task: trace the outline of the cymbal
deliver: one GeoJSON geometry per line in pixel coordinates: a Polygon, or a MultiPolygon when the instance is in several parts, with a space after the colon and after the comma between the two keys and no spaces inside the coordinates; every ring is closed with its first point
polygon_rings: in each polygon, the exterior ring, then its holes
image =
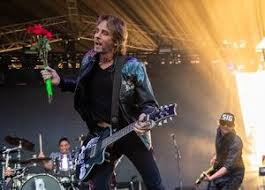
{"type": "Polygon", "coordinates": [[[19,146],[21,141],[22,149],[24,149],[30,151],[34,151],[34,147],[35,145],[31,142],[25,139],[16,137],[8,136],[6,136],[5,139],[6,142],[10,144],[15,146],[19,146]]]}
{"type": "MultiPolygon", "coordinates": [[[[9,159],[9,163],[14,164],[15,164],[22,162],[18,159],[9,159]]],[[[1,158],[0,157],[0,162],[5,162],[6,160],[7,159],[1,158]]]]}
{"type": "Polygon", "coordinates": [[[37,163],[45,161],[48,161],[52,159],[48,157],[44,157],[42,158],[33,158],[21,161],[21,164],[24,164],[37,163]]]}

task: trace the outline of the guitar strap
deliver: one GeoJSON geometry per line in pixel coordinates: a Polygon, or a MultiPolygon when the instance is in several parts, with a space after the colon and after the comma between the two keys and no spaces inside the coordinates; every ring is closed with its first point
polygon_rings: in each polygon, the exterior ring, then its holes
{"type": "Polygon", "coordinates": [[[127,57],[128,56],[116,56],[114,64],[115,69],[114,72],[113,87],[112,92],[112,96],[111,113],[111,123],[112,129],[118,128],[119,122],[119,97],[121,85],[121,80],[122,76],[121,71],[127,57]]]}

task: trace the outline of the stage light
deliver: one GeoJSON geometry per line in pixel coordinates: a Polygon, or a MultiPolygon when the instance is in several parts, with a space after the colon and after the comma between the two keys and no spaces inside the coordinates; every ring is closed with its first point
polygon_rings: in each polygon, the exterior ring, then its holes
{"type": "Polygon", "coordinates": [[[68,68],[73,68],[72,64],[69,62],[68,63],[68,68]]]}
{"type": "Polygon", "coordinates": [[[244,40],[240,40],[239,43],[239,48],[246,48],[246,41],[244,40]]]}
{"type": "Polygon", "coordinates": [[[36,70],[40,70],[44,69],[44,65],[42,64],[43,65],[38,65],[38,64],[34,66],[35,71],[36,70]]]}
{"type": "Polygon", "coordinates": [[[251,144],[250,147],[251,152],[249,158],[252,167],[257,169],[262,163],[262,156],[265,155],[265,148],[264,150],[265,144],[264,138],[265,130],[265,122],[264,118],[265,108],[265,88],[263,88],[265,81],[265,74],[264,70],[259,72],[251,73],[236,73],[236,78],[239,97],[241,109],[245,130],[247,137],[251,144]]]}
{"type": "Polygon", "coordinates": [[[229,41],[227,40],[223,40],[223,45],[228,45],[229,43],[229,41]]]}
{"type": "Polygon", "coordinates": [[[257,44],[256,48],[256,52],[262,52],[263,49],[264,51],[265,47],[265,38],[264,38],[257,44]]]}
{"type": "Polygon", "coordinates": [[[165,58],[161,58],[161,64],[164,65],[165,63],[165,58]]]}
{"type": "Polygon", "coordinates": [[[9,65],[8,64],[8,69],[11,69],[9,70],[14,69],[21,69],[22,68],[22,64],[20,63],[13,63],[9,65]]]}
{"type": "Polygon", "coordinates": [[[238,71],[243,71],[244,70],[246,66],[242,64],[239,64],[237,68],[238,71]]]}
{"type": "Polygon", "coordinates": [[[264,64],[259,64],[258,67],[258,71],[261,71],[265,69],[265,68],[264,64]]]}
{"type": "Polygon", "coordinates": [[[77,61],[76,66],[75,68],[78,69],[80,68],[80,62],[79,64],[77,61]]]}
{"type": "Polygon", "coordinates": [[[59,64],[58,62],[58,67],[59,69],[63,69],[63,63],[61,61],[59,64]]]}

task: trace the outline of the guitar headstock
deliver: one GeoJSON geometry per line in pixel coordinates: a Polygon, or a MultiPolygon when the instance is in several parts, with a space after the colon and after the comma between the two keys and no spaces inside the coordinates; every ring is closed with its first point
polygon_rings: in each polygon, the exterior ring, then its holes
{"type": "Polygon", "coordinates": [[[157,123],[158,122],[162,122],[166,123],[167,122],[167,118],[172,118],[172,117],[177,115],[176,110],[177,104],[168,104],[170,105],[165,105],[160,107],[160,108],[157,109],[149,115],[149,119],[157,123]]]}

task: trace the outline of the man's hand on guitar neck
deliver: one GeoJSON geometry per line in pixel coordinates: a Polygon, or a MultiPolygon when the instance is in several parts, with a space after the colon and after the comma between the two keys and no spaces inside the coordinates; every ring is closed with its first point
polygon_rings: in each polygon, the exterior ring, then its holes
{"type": "Polygon", "coordinates": [[[147,132],[148,131],[152,128],[152,124],[151,121],[146,121],[146,114],[142,113],[139,117],[135,124],[134,130],[137,134],[141,134],[141,135],[147,132]]]}

